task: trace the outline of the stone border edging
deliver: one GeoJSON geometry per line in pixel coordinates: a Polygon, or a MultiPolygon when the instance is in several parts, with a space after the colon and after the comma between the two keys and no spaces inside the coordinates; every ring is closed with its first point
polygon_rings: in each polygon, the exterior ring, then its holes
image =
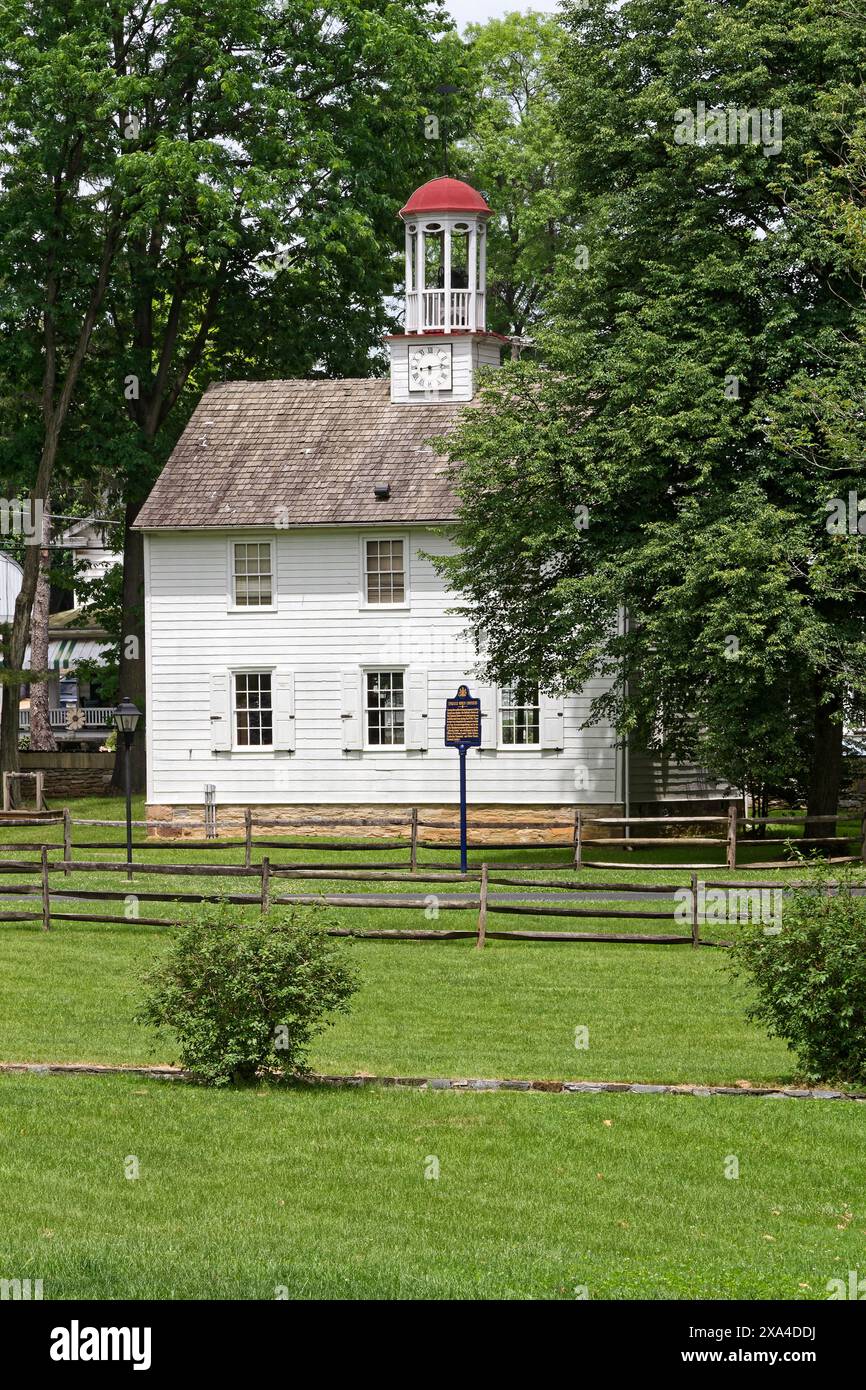
{"type": "MultiPolygon", "coordinates": [[[[484,1079],[480,1078],[437,1078],[363,1075],[355,1076],[311,1073],[294,1079],[295,1085],[323,1085],[348,1088],[372,1085],[446,1091],[511,1091],[553,1093],[616,1093],[688,1095],[700,1097],[720,1095],[748,1096],[771,1099],[845,1100],[866,1103],[866,1093],[848,1092],[819,1088],[780,1088],[749,1086],[704,1086],[693,1083],[659,1084],[589,1081],[484,1079]]],[[[0,1062],[0,1073],[127,1075],[191,1082],[192,1076],[180,1068],[169,1066],[138,1066],[89,1063],[46,1063],[0,1062]]]]}

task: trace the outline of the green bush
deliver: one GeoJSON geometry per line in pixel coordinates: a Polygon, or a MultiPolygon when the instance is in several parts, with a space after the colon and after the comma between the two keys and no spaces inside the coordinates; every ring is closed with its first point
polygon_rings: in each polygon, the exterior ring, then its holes
{"type": "Polygon", "coordinates": [[[213,1085],[253,1082],[259,1073],[296,1074],[305,1070],[305,1056],[312,1038],[331,1023],[330,1014],[348,1011],[348,1002],[359,985],[340,948],[325,933],[326,923],[318,909],[298,907],[273,911],[250,924],[237,924],[238,912],[222,905],[204,910],[174,934],[167,954],[145,978],[146,992],[136,1020],[173,1031],[179,1041],[181,1064],[199,1079],[213,1085]]]}
{"type": "Polygon", "coordinates": [[[783,896],[779,928],[749,927],[732,950],[734,974],[746,978],[754,994],[747,1015],[765,1026],[770,1034],[786,1040],[810,1080],[866,1082],[866,898],[851,891],[863,878],[837,866],[809,864],[809,884],[783,896]],[[834,881],[840,887],[827,892],[834,881]]]}

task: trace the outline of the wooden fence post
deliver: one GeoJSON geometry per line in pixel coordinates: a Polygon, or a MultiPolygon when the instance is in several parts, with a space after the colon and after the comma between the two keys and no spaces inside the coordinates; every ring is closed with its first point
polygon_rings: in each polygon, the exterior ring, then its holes
{"type": "Polygon", "coordinates": [[[244,813],[245,833],[245,867],[251,867],[252,842],[252,814],[250,808],[246,808],[244,813]]]}
{"type": "Polygon", "coordinates": [[[732,803],[729,807],[728,818],[727,845],[727,868],[733,871],[736,867],[738,807],[732,803]]]}
{"type": "Polygon", "coordinates": [[[63,808],[63,848],[64,870],[64,877],[69,877],[69,862],[72,856],[72,848],[71,815],[68,806],[63,808]]]}
{"type": "Polygon", "coordinates": [[[266,913],[269,909],[270,905],[270,866],[268,857],[264,856],[261,862],[261,910],[262,914],[266,913]]]}
{"type": "Polygon", "coordinates": [[[691,878],[691,917],[692,943],[693,947],[699,947],[699,904],[697,878],[697,874],[692,871],[691,878]]]}
{"type": "Polygon", "coordinates": [[[483,863],[481,867],[479,902],[478,931],[476,949],[483,949],[485,941],[487,912],[488,880],[488,868],[487,863],[483,863]]]}
{"type": "Polygon", "coordinates": [[[9,772],[3,772],[2,779],[3,812],[12,810],[11,799],[11,783],[13,774],[9,772]]]}
{"type": "Polygon", "coordinates": [[[417,848],[418,826],[418,808],[416,807],[411,810],[411,835],[410,858],[410,869],[413,873],[417,867],[417,848]]]}
{"type": "Polygon", "coordinates": [[[582,814],[580,810],[575,810],[574,840],[574,868],[578,869],[582,867],[582,814]]]}
{"type": "Polygon", "coordinates": [[[35,773],[36,795],[36,804],[37,812],[43,811],[47,809],[44,794],[44,778],[45,774],[42,770],[35,773]]]}
{"type": "Polygon", "coordinates": [[[864,812],[862,823],[862,839],[861,854],[862,862],[866,865],[866,811],[864,812]]]}
{"type": "Polygon", "coordinates": [[[43,926],[44,931],[50,931],[50,892],[48,858],[48,847],[42,844],[41,851],[42,910],[43,926]]]}

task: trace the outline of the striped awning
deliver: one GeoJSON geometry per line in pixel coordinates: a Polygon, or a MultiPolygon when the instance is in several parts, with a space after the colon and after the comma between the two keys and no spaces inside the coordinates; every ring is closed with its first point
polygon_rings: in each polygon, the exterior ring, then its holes
{"type": "MultiPolygon", "coordinates": [[[[70,637],[49,642],[49,650],[48,665],[50,670],[60,673],[74,669],[84,661],[99,659],[106,652],[110,650],[109,644],[91,639],[70,637]]],[[[30,666],[30,649],[28,646],[25,657],[25,668],[30,666]]]]}

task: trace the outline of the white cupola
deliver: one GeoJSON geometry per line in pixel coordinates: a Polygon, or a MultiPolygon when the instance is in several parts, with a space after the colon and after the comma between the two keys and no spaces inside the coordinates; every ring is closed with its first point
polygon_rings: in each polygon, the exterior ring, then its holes
{"type": "Polygon", "coordinates": [[[405,225],[405,331],[390,338],[391,357],[392,401],[402,403],[469,400],[474,393],[475,370],[481,365],[499,365],[501,335],[486,332],[486,222],[492,214],[483,197],[465,182],[442,176],[423,185],[410,198],[399,214],[405,225]]]}

